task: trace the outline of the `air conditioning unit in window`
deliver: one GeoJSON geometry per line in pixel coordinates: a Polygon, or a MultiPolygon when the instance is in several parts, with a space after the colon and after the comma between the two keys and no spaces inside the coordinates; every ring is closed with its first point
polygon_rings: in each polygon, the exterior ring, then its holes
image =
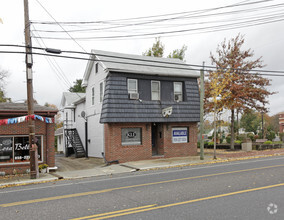
{"type": "Polygon", "coordinates": [[[175,95],[174,97],[176,102],[182,101],[182,99],[181,95],[175,95]]]}
{"type": "Polygon", "coordinates": [[[136,100],[140,99],[139,98],[139,93],[129,93],[129,99],[136,100]]]}

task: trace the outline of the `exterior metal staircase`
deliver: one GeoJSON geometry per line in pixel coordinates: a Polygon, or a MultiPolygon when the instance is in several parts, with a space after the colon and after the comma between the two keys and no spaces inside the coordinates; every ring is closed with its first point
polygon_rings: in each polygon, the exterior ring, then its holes
{"type": "Polygon", "coordinates": [[[76,158],[85,157],[85,150],[82,144],[82,142],[79,135],[77,131],[78,130],[74,128],[72,129],[64,129],[65,136],[66,140],[65,144],[66,152],[66,156],[68,156],[72,153],[69,150],[69,148],[73,148],[74,153],[76,158]]]}

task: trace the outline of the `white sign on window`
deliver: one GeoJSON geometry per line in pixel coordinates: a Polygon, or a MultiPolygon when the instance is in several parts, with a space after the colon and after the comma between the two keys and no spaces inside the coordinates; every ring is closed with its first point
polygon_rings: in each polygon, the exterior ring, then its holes
{"type": "Polygon", "coordinates": [[[122,141],[122,145],[141,145],[141,132],[142,134],[141,128],[122,128],[121,131],[122,131],[121,136],[122,141]]]}
{"type": "Polygon", "coordinates": [[[187,143],[188,141],[188,128],[186,127],[179,127],[177,128],[172,128],[172,143],[187,143]]]}

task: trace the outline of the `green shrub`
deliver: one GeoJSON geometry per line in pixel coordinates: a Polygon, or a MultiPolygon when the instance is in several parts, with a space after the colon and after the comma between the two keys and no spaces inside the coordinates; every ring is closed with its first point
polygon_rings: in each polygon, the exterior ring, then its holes
{"type": "Polygon", "coordinates": [[[245,134],[241,134],[239,135],[238,135],[236,139],[242,142],[247,138],[247,135],[245,134]]]}
{"type": "Polygon", "coordinates": [[[243,142],[239,140],[235,140],[234,143],[237,144],[241,144],[243,142]]]}
{"type": "Polygon", "coordinates": [[[255,142],[256,139],[254,134],[253,133],[249,133],[247,136],[251,139],[252,142],[255,142]]]}
{"type": "Polygon", "coordinates": [[[262,144],[272,144],[272,141],[268,140],[269,141],[266,141],[262,144]]]}
{"type": "Polygon", "coordinates": [[[210,146],[214,146],[214,142],[212,141],[210,142],[208,142],[209,147],[210,146]]]}
{"type": "Polygon", "coordinates": [[[227,136],[226,138],[226,142],[229,143],[231,143],[231,136],[227,136]]]}
{"type": "Polygon", "coordinates": [[[276,136],[275,132],[273,131],[269,131],[266,137],[267,137],[268,140],[272,141],[276,136]]]}

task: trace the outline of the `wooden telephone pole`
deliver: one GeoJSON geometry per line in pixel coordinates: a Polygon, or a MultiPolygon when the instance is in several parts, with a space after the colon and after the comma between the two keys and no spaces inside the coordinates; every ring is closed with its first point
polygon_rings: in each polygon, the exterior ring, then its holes
{"type": "MultiPolygon", "coordinates": [[[[29,13],[28,0],[24,0],[24,7],[25,29],[25,35],[26,57],[26,69],[27,91],[27,97],[28,111],[28,115],[33,115],[34,113],[34,109],[33,88],[33,78],[32,67],[33,63],[32,56],[32,44],[30,34],[30,28],[29,13]]],[[[31,179],[35,179],[39,177],[38,162],[38,157],[37,146],[35,143],[35,125],[34,121],[30,119],[28,123],[29,123],[29,141],[30,163],[30,177],[31,179]]]]}
{"type": "Polygon", "coordinates": [[[200,160],[204,160],[204,61],[203,63],[203,67],[200,71],[200,160]]]}

